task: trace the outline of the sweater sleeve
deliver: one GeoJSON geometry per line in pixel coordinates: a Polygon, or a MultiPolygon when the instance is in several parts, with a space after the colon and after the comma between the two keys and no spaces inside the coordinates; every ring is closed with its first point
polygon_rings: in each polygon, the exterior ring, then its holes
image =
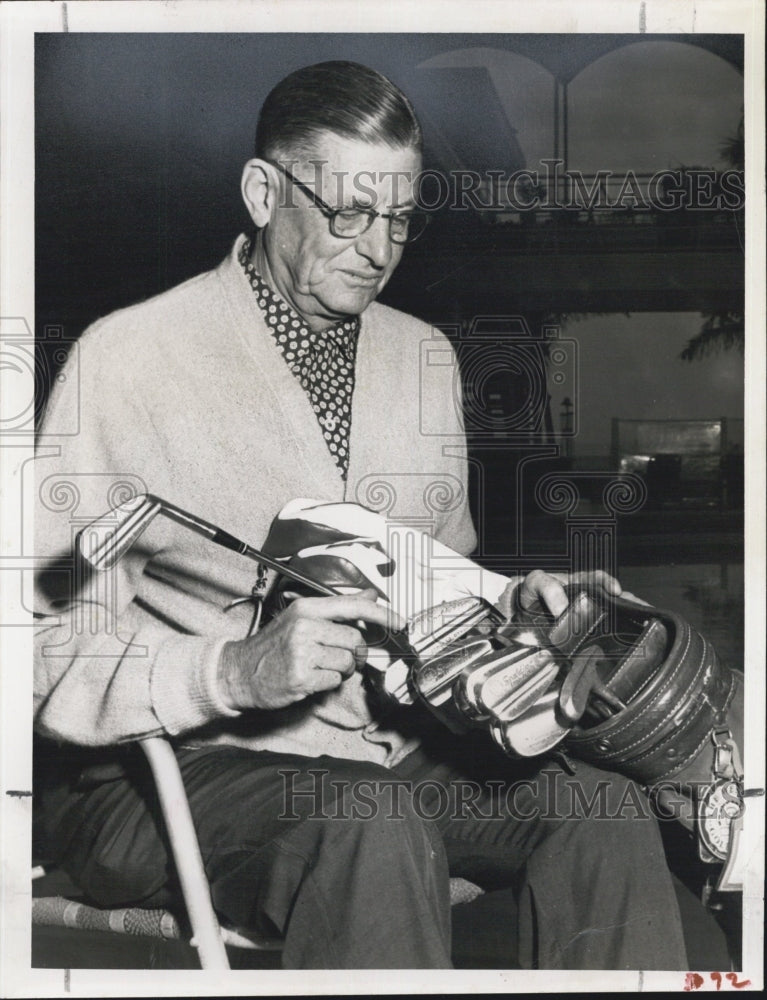
{"type": "Polygon", "coordinates": [[[233,712],[222,703],[217,688],[218,663],[225,638],[208,629],[197,635],[149,608],[144,596],[146,575],[162,545],[162,531],[147,531],[114,568],[103,573],[90,572],[76,556],[75,536],[83,527],[134,493],[158,491],[153,471],[166,463],[161,436],[142,396],[144,380],[139,373],[147,358],[131,358],[113,334],[99,324],[85,334],[59,375],[38,432],[35,466],[35,608],[37,623],[34,648],[34,704],[36,729],[46,736],[83,745],[108,745],[159,733],[177,734],[233,712]]]}

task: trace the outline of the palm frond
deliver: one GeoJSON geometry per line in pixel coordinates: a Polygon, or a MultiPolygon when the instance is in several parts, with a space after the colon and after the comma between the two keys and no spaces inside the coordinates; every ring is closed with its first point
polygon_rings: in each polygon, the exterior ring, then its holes
{"type": "Polygon", "coordinates": [[[680,360],[689,361],[699,360],[725,350],[737,349],[743,354],[745,342],[745,331],[743,314],[732,312],[709,314],[698,333],[688,341],[686,346],[679,355],[680,360]]]}

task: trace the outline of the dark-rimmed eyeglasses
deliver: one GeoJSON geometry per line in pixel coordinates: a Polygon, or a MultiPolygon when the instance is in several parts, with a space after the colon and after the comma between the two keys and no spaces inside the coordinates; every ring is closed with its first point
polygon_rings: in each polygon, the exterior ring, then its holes
{"type": "Polygon", "coordinates": [[[389,220],[388,234],[391,241],[397,244],[405,244],[414,242],[423,234],[430,220],[430,216],[425,212],[417,209],[391,213],[383,213],[367,208],[332,208],[309,187],[294,176],[288,169],[278,162],[269,161],[283,173],[291,183],[301,190],[328,219],[331,235],[343,239],[354,239],[366,232],[373,224],[377,217],[389,220]]]}

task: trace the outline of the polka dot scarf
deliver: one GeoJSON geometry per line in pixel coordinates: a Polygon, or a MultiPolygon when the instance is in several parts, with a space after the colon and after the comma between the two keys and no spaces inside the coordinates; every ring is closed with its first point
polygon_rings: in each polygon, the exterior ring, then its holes
{"type": "Polygon", "coordinates": [[[239,261],[249,280],[270,332],[289,367],[307,394],[316,415],[327,445],[345,482],[347,476],[355,361],[360,322],[358,317],[352,317],[320,332],[312,331],[295,311],[263,280],[249,260],[250,242],[246,240],[239,254],[239,261]]]}

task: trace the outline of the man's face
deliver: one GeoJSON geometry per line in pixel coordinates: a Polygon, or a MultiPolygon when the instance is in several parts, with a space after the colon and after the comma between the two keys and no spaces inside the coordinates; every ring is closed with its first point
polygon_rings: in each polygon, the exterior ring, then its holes
{"type": "MultiPolygon", "coordinates": [[[[264,247],[273,279],[278,289],[314,329],[322,329],[343,316],[360,314],[381,292],[401,259],[403,248],[389,239],[389,219],[376,218],[368,231],[352,239],[335,237],[331,233],[328,217],[305,194],[281,174],[281,193],[264,234],[264,247]]],[[[394,150],[382,144],[369,144],[328,134],[316,143],[311,161],[283,162],[295,177],[307,185],[331,208],[373,208],[382,213],[413,209],[413,185],[421,166],[420,155],[413,148],[394,150]]]]}

